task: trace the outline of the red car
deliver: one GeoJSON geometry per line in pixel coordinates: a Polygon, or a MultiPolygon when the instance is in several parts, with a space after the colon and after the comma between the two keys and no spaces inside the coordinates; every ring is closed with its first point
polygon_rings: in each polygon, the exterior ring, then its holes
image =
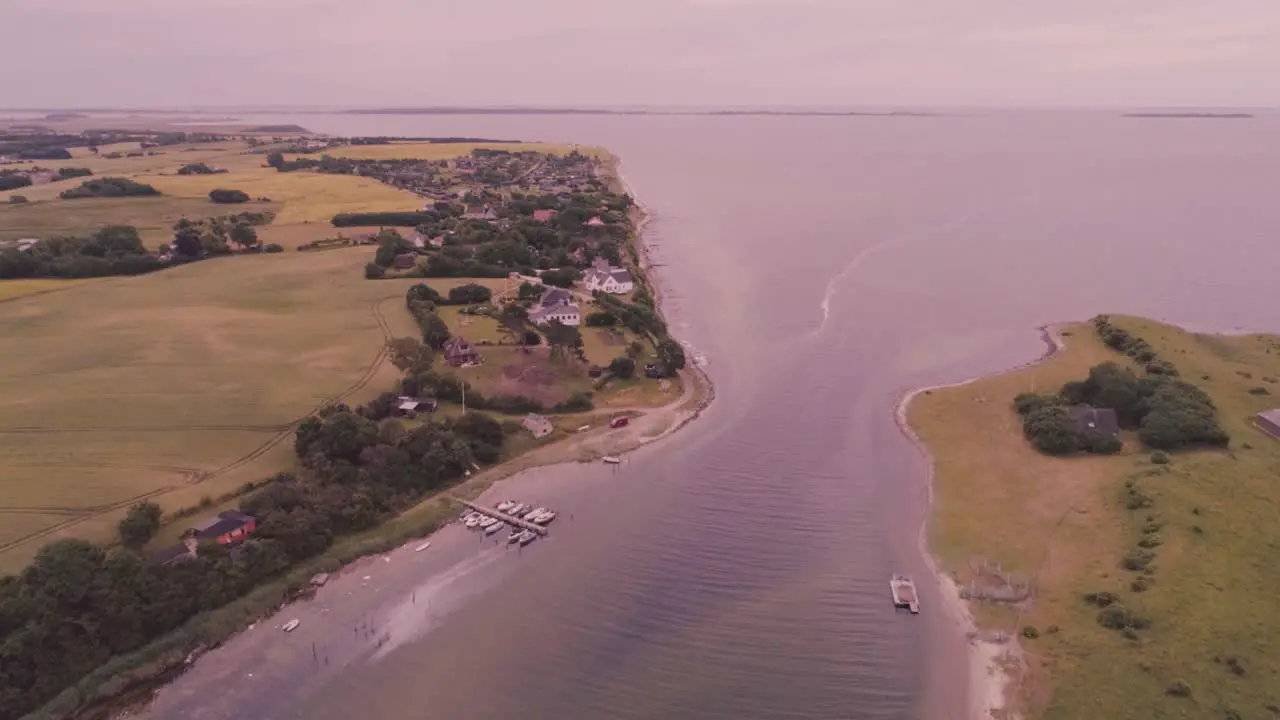
{"type": "Polygon", "coordinates": [[[614,417],[610,422],[610,428],[619,428],[627,426],[629,423],[629,418],[625,416],[614,417]]]}

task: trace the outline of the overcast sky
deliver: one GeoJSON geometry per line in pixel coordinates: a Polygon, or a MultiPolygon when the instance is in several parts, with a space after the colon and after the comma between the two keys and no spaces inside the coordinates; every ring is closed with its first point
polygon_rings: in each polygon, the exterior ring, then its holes
{"type": "Polygon", "coordinates": [[[312,105],[371,106],[476,105],[876,106],[1003,105],[1123,105],[1280,106],[1280,0],[626,0],[0,0],[0,45],[9,61],[0,77],[0,107],[312,105]]]}

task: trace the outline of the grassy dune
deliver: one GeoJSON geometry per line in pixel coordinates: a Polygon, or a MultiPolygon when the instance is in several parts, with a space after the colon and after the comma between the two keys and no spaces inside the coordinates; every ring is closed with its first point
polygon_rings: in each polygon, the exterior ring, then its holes
{"type": "Polygon", "coordinates": [[[39,279],[25,279],[23,280],[11,280],[0,282],[0,302],[27,296],[63,290],[82,284],[85,280],[39,279]]]}
{"type": "Polygon", "coordinates": [[[167,510],[191,504],[205,495],[216,496],[290,464],[289,442],[267,445],[287,433],[291,422],[329,399],[350,391],[355,401],[380,392],[394,380],[395,372],[378,354],[386,335],[416,334],[402,304],[407,281],[367,282],[358,271],[367,249],[215,259],[145,276],[88,282],[64,291],[27,297],[0,304],[0,335],[14,352],[0,353],[0,465],[7,471],[0,487],[0,569],[16,569],[49,537],[31,535],[41,523],[22,513],[46,508],[77,516],[46,516],[42,529],[61,527],[64,534],[106,537],[118,515],[112,508],[152,492],[167,510]]]}
{"type": "Polygon", "coordinates": [[[1023,438],[1011,401],[1018,392],[1056,390],[1065,381],[1083,378],[1090,366],[1108,360],[1123,363],[1128,359],[1104,347],[1087,324],[1067,327],[1067,349],[1037,366],[920,396],[911,406],[908,418],[935,455],[936,505],[930,533],[931,547],[962,584],[971,579],[974,557],[1001,563],[1005,570],[1034,577],[1038,591],[1032,603],[1021,610],[981,603],[973,605],[981,625],[1019,633],[1023,627],[1036,627],[1040,637],[1020,640],[1027,659],[1018,699],[1030,718],[1266,718],[1280,715],[1280,627],[1271,620],[1280,609],[1280,577],[1272,568],[1280,536],[1274,520],[1280,508],[1280,444],[1253,427],[1252,415],[1280,404],[1280,339],[1275,336],[1205,336],[1143,319],[1113,317],[1114,324],[1143,339],[1179,368],[1182,377],[1209,392],[1232,439],[1230,450],[1176,453],[1168,465],[1156,465],[1133,437],[1125,437],[1125,451],[1118,456],[1053,459],[1034,452],[1023,438]],[[1081,599],[1086,592],[1114,592],[1123,604],[1152,623],[1132,640],[1097,624],[1098,609],[1081,599]],[[1131,585],[1140,575],[1119,566],[1151,522],[1160,525],[1148,590],[1136,592],[1131,585]],[[1127,509],[1128,486],[1152,499],[1150,508],[1127,509]],[[1177,697],[1166,692],[1180,680],[1190,685],[1191,697],[1177,697]]]}

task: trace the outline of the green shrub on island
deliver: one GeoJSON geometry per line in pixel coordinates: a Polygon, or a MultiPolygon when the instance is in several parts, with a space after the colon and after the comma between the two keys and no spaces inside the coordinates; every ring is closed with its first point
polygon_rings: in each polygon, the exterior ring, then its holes
{"type": "Polygon", "coordinates": [[[231,189],[215,189],[209,193],[209,200],[215,203],[228,204],[234,204],[247,202],[251,199],[249,195],[243,191],[231,189]]]}
{"type": "Polygon", "coordinates": [[[79,187],[66,190],[61,193],[59,197],[63,199],[139,197],[158,196],[162,194],[152,186],[121,177],[104,177],[83,182],[79,187]]]}

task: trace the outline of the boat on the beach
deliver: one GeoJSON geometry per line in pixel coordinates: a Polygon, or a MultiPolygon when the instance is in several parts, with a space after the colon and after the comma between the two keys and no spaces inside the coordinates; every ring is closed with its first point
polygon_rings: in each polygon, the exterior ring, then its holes
{"type": "Polygon", "coordinates": [[[500,531],[505,527],[505,523],[500,522],[495,522],[484,529],[485,535],[491,535],[496,533],[500,531]]]}
{"type": "Polygon", "coordinates": [[[919,612],[919,605],[918,596],[913,581],[909,576],[894,574],[891,578],[890,583],[891,591],[895,608],[904,608],[915,614],[919,612]]]}
{"type": "Polygon", "coordinates": [[[621,463],[621,458],[614,456],[604,456],[602,459],[604,463],[617,465],[621,463]]]}
{"type": "Polygon", "coordinates": [[[295,619],[291,620],[282,627],[283,632],[291,632],[299,626],[301,620],[295,619]]]}
{"type": "Polygon", "coordinates": [[[429,541],[419,545],[415,548],[415,552],[421,552],[425,550],[430,547],[431,543],[429,541]]]}
{"type": "Polygon", "coordinates": [[[519,536],[517,540],[521,547],[525,546],[537,539],[537,534],[528,530],[524,530],[519,536]]]}

